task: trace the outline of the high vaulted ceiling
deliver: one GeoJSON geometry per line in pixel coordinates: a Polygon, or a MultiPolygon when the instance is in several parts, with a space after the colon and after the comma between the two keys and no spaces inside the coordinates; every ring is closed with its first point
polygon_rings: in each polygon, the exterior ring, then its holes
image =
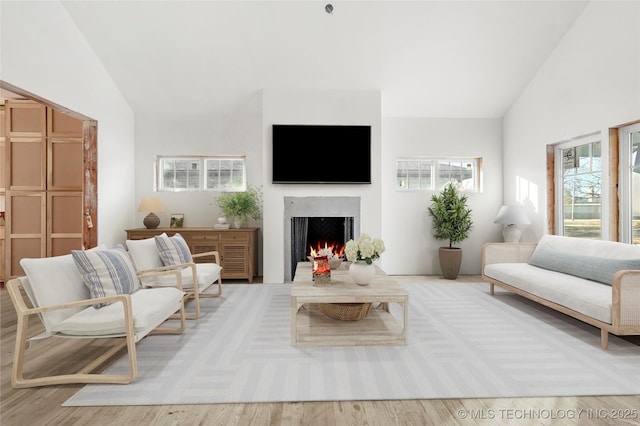
{"type": "Polygon", "coordinates": [[[309,90],[381,90],[383,116],[470,117],[501,117],[524,89],[588,3],[574,0],[538,1],[340,1],[64,1],[64,6],[136,113],[153,114],[175,113],[177,105],[195,115],[217,114],[235,106],[261,89],[309,90]],[[324,6],[333,4],[333,13],[327,13],[324,6]]]}

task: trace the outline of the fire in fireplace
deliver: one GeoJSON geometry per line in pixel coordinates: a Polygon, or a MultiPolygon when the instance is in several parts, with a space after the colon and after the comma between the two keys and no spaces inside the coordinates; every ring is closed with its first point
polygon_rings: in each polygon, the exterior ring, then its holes
{"type": "Polygon", "coordinates": [[[330,243],[325,241],[325,243],[319,242],[315,245],[309,245],[310,255],[315,257],[321,255],[326,254],[330,254],[339,257],[343,257],[344,255],[345,244],[343,243],[332,242],[330,243]]]}

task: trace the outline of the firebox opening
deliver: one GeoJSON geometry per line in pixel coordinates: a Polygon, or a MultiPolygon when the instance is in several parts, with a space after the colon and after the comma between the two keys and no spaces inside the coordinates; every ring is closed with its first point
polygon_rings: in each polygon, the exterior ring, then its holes
{"type": "Polygon", "coordinates": [[[313,255],[323,249],[331,249],[333,253],[339,256],[344,255],[345,235],[345,218],[341,217],[319,217],[315,218],[309,218],[309,225],[307,235],[307,240],[308,244],[305,256],[313,255]]]}
{"type": "Polygon", "coordinates": [[[344,256],[344,250],[346,242],[353,238],[354,226],[354,217],[332,217],[293,217],[291,224],[291,277],[295,276],[296,267],[298,262],[303,261],[308,261],[308,257],[313,255],[312,249],[317,252],[326,248],[332,248],[333,253],[339,256],[344,256]]]}

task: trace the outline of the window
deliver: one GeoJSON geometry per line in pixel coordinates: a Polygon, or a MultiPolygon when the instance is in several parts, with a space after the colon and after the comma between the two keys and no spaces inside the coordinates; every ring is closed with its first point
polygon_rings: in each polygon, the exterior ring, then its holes
{"type": "Polygon", "coordinates": [[[157,190],[174,192],[185,191],[246,191],[245,156],[218,156],[206,157],[200,156],[166,157],[158,156],[156,162],[157,190]]]}
{"type": "Polygon", "coordinates": [[[557,234],[561,235],[584,238],[602,239],[602,158],[600,134],[595,134],[557,145],[555,154],[557,171],[555,175],[561,177],[556,183],[556,206],[560,206],[556,220],[557,225],[557,234]]]}
{"type": "Polygon", "coordinates": [[[627,243],[640,244],[640,123],[623,127],[619,129],[620,171],[620,191],[621,241],[627,243]]]}
{"type": "Polygon", "coordinates": [[[404,158],[396,160],[396,189],[401,190],[439,190],[452,181],[459,189],[476,192],[480,190],[479,167],[481,163],[481,159],[477,158],[466,159],[456,158],[433,158],[416,157],[412,158],[404,158]]]}

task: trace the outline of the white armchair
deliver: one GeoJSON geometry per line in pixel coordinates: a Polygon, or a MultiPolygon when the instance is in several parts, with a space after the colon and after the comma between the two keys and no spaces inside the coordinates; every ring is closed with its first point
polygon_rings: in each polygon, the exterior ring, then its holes
{"type": "MultiPolygon", "coordinates": [[[[89,288],[71,254],[63,256],[38,259],[21,259],[21,264],[27,276],[10,280],[7,284],[7,289],[17,313],[17,331],[11,381],[13,387],[17,388],[74,383],[129,383],[137,377],[136,343],[152,332],[178,334],[185,330],[184,292],[177,288],[151,289],[141,289],[131,262],[126,266],[128,255],[122,250],[125,256],[110,250],[91,250],[88,263],[92,268],[94,260],[111,257],[105,261],[117,260],[116,267],[112,268],[113,263],[99,271],[94,267],[94,278],[109,281],[108,274],[129,275],[128,269],[133,270],[133,282],[130,278],[124,290],[118,277],[98,290],[89,288]],[[115,345],[76,373],[25,378],[25,354],[31,341],[50,337],[85,338],[89,339],[118,337],[115,345]],[[94,370],[126,346],[129,363],[129,374],[92,373],[94,370]],[[32,315],[38,315],[45,328],[44,333],[29,337],[29,320],[32,315]],[[177,312],[179,324],[174,326],[160,326],[177,312]],[[101,292],[105,295],[93,298],[90,293],[101,292]],[[23,294],[23,290],[30,302],[30,308],[23,294]]],[[[31,370],[30,375],[38,376],[31,370]]]]}
{"type": "Polygon", "coordinates": [[[158,273],[165,271],[180,271],[180,276],[179,280],[183,289],[186,293],[185,299],[194,299],[194,311],[186,314],[186,319],[197,319],[200,315],[200,297],[219,297],[222,293],[221,270],[219,253],[215,251],[195,254],[191,254],[184,240],[176,242],[176,238],[183,239],[178,235],[169,238],[165,233],[157,237],[138,240],[127,240],[126,244],[136,269],[141,276],[142,285],[149,288],[156,288],[172,286],[176,286],[176,280],[174,276],[149,276],[149,274],[158,273]],[[161,257],[161,252],[158,248],[157,238],[168,239],[182,249],[182,257],[178,256],[171,262],[161,257]],[[206,256],[213,256],[215,263],[194,263],[193,259],[206,256]],[[208,290],[217,283],[217,291],[208,290]]]}

